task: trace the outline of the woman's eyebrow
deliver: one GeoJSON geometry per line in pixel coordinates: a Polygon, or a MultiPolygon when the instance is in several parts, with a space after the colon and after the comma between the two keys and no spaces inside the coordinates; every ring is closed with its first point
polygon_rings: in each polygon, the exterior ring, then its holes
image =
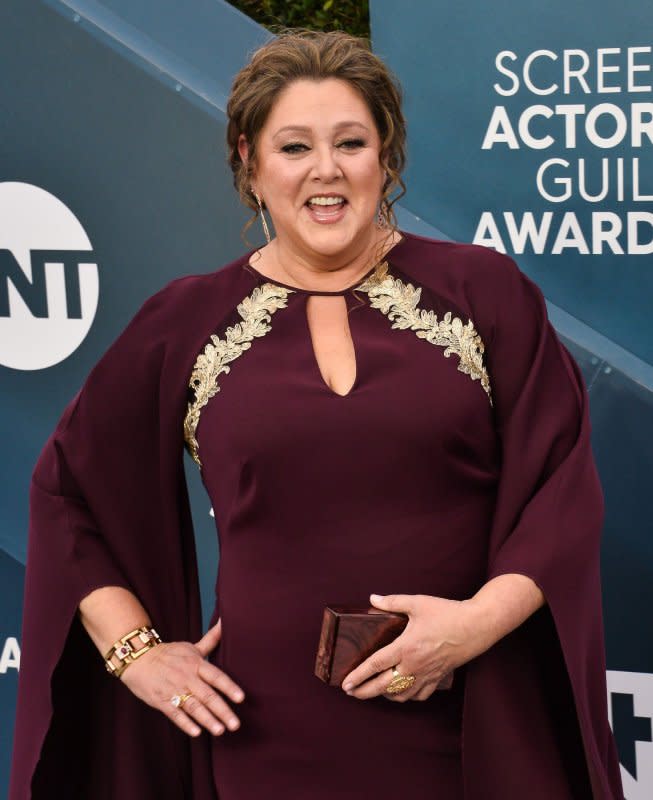
{"type": "MultiPolygon", "coordinates": [[[[286,125],[277,130],[273,135],[273,139],[284,133],[289,132],[306,133],[311,133],[311,128],[307,126],[295,125],[286,125]]],[[[347,120],[338,123],[334,126],[336,131],[346,128],[353,127],[359,127],[365,131],[369,131],[368,127],[359,121],[353,120],[347,120]]]]}

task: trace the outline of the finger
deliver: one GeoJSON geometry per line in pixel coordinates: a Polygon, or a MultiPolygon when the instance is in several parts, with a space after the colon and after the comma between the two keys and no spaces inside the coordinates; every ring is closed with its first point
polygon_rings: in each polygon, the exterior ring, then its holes
{"type": "Polygon", "coordinates": [[[418,701],[423,701],[427,699],[436,691],[437,687],[437,683],[430,682],[427,683],[413,695],[410,699],[418,701]]]}
{"type": "Polygon", "coordinates": [[[192,684],[190,689],[192,696],[184,703],[184,709],[187,713],[214,733],[221,732],[215,728],[227,726],[231,730],[237,730],[240,725],[240,721],[234,712],[221,696],[214,691],[207,683],[192,684]]]}
{"type": "Polygon", "coordinates": [[[346,676],[342,683],[342,688],[346,691],[352,691],[361,684],[381,672],[388,669],[397,664],[401,657],[400,650],[397,646],[395,641],[376,651],[369,657],[346,676]]]}
{"type": "Polygon", "coordinates": [[[222,631],[221,626],[221,618],[219,618],[217,623],[207,631],[201,639],[195,645],[202,655],[204,657],[208,656],[211,651],[216,647],[220,640],[222,631]]]}
{"type": "MultiPolygon", "coordinates": [[[[396,677],[392,669],[388,669],[377,675],[373,678],[365,682],[354,689],[346,693],[358,699],[368,699],[382,695],[388,699],[399,702],[403,702],[411,698],[422,688],[423,684],[422,680],[414,680],[412,684],[398,692],[388,692],[388,688],[396,677]]],[[[412,674],[408,669],[397,663],[396,669],[400,675],[405,676],[412,674]]]]}
{"type": "Polygon", "coordinates": [[[381,696],[390,701],[393,702],[403,703],[416,698],[416,693],[415,688],[410,688],[398,693],[389,694],[385,692],[382,692],[381,696]]]}
{"type": "Polygon", "coordinates": [[[454,671],[452,670],[444,675],[439,681],[436,686],[440,690],[446,690],[451,689],[453,685],[454,671]]]}
{"type": "Polygon", "coordinates": [[[213,643],[219,640],[220,636],[221,636],[222,624],[221,618],[218,618],[217,622],[207,630],[200,640],[196,643],[196,647],[204,647],[209,643],[213,643]]]}
{"type": "Polygon", "coordinates": [[[218,719],[193,695],[184,702],[183,709],[183,713],[189,718],[195,721],[202,727],[208,730],[214,735],[218,735],[224,732],[224,724],[218,719]]]}
{"type": "Polygon", "coordinates": [[[180,709],[173,707],[168,700],[168,706],[164,705],[161,709],[164,714],[178,727],[184,732],[189,735],[195,737],[199,736],[202,730],[189,716],[180,709]]]}
{"type": "MultiPolygon", "coordinates": [[[[382,695],[388,698],[399,702],[403,702],[411,697],[417,690],[414,684],[400,692],[392,693],[387,693],[387,688],[391,682],[395,677],[391,669],[389,669],[360,685],[348,693],[358,699],[368,699],[382,695]]],[[[402,674],[409,674],[397,667],[398,671],[402,674]]]]}
{"type": "Polygon", "coordinates": [[[210,696],[206,693],[201,694],[199,689],[195,691],[191,690],[192,694],[185,702],[183,706],[184,713],[201,726],[210,732],[214,735],[219,735],[225,732],[225,720],[220,717],[215,715],[212,710],[206,705],[204,701],[210,701],[210,696]]]}
{"type": "Polygon", "coordinates": [[[373,605],[384,610],[409,614],[413,612],[415,604],[415,595],[403,594],[398,594],[382,595],[370,594],[370,600],[373,605]]]}
{"type": "Polygon", "coordinates": [[[236,702],[241,702],[245,699],[245,694],[241,687],[235,682],[223,671],[208,662],[203,662],[198,669],[198,676],[207,683],[216,688],[236,702]]]}

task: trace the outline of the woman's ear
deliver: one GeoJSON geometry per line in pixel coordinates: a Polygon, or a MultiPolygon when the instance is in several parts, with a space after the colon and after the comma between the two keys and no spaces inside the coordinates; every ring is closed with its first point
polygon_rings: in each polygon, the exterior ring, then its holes
{"type": "Polygon", "coordinates": [[[244,134],[240,134],[238,140],[237,147],[240,158],[244,165],[247,165],[249,151],[248,144],[246,138],[244,134]]]}

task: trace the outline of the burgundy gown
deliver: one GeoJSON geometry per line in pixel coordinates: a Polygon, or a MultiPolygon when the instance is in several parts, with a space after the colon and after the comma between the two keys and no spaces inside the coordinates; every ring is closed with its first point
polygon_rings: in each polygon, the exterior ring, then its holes
{"type": "MultiPolygon", "coordinates": [[[[262,775],[269,800],[360,798],[428,800],[462,798],[460,751],[463,671],[452,691],[436,691],[427,701],[398,703],[381,696],[363,701],[322,683],[313,673],[323,609],[327,604],[369,605],[368,594],[426,594],[464,600],[483,584],[490,524],[499,468],[497,443],[489,399],[480,382],[458,370],[458,357],[444,358],[443,348],[415,335],[415,331],[397,329],[356,285],[340,292],[292,291],[272,316],[268,332],[254,340],[218,379],[220,389],[201,412],[197,438],[204,482],[213,503],[220,544],[217,609],[222,618],[222,639],[214,661],[243,687],[248,700],[237,708],[243,726],[213,740],[213,767],[220,800],[260,800],[262,775]],[[309,295],[344,295],[356,357],[356,379],[349,393],[341,397],[323,379],[314,354],[306,313],[309,295]]],[[[441,302],[423,288],[419,308],[440,310],[441,302]]],[[[269,281],[245,262],[253,290],[269,281]]],[[[411,278],[393,268],[391,275],[407,286],[411,278]]],[[[284,289],[287,285],[271,280],[267,287],[284,289]]]]}
{"type": "Polygon", "coordinates": [[[540,289],[508,257],[480,246],[438,241],[406,233],[388,255],[389,275],[379,284],[364,279],[344,293],[357,364],[356,383],[341,397],[325,384],[315,359],[306,316],[307,293],[269,281],[248,264],[248,254],[212,273],[180,277],[149,299],[91,372],[43,448],[32,478],[20,678],[9,800],[260,800],[343,798],[475,800],[623,800],[618,761],[607,717],[599,566],[604,502],[591,448],[588,395],[579,368],[553,332],[540,289]],[[366,605],[369,593],[420,593],[461,599],[504,572],[529,575],[543,591],[547,606],[458,672],[454,688],[419,701],[357,700],[313,675],[323,608],[328,603],[366,605]],[[76,616],[80,600],[96,587],[114,585],[134,591],[165,641],[198,641],[203,631],[192,519],[184,473],[183,445],[198,462],[216,514],[221,549],[214,620],[221,615],[224,635],[212,657],[248,694],[236,708],[243,724],[238,731],[192,739],[111,677],[76,616]]]}

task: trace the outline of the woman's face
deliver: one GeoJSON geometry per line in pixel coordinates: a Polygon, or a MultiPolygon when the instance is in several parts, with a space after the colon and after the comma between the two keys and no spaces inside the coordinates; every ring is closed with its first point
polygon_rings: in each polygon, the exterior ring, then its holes
{"type": "MultiPolygon", "coordinates": [[[[274,103],[258,139],[252,187],[265,202],[272,218],[278,241],[304,258],[354,255],[371,242],[375,235],[374,223],[385,177],[380,161],[380,138],[373,118],[364,100],[347,82],[338,79],[310,80],[302,79],[294,82],[284,89],[274,103]]],[[[246,159],[247,145],[242,135],[239,144],[241,158],[246,159]]]]}

